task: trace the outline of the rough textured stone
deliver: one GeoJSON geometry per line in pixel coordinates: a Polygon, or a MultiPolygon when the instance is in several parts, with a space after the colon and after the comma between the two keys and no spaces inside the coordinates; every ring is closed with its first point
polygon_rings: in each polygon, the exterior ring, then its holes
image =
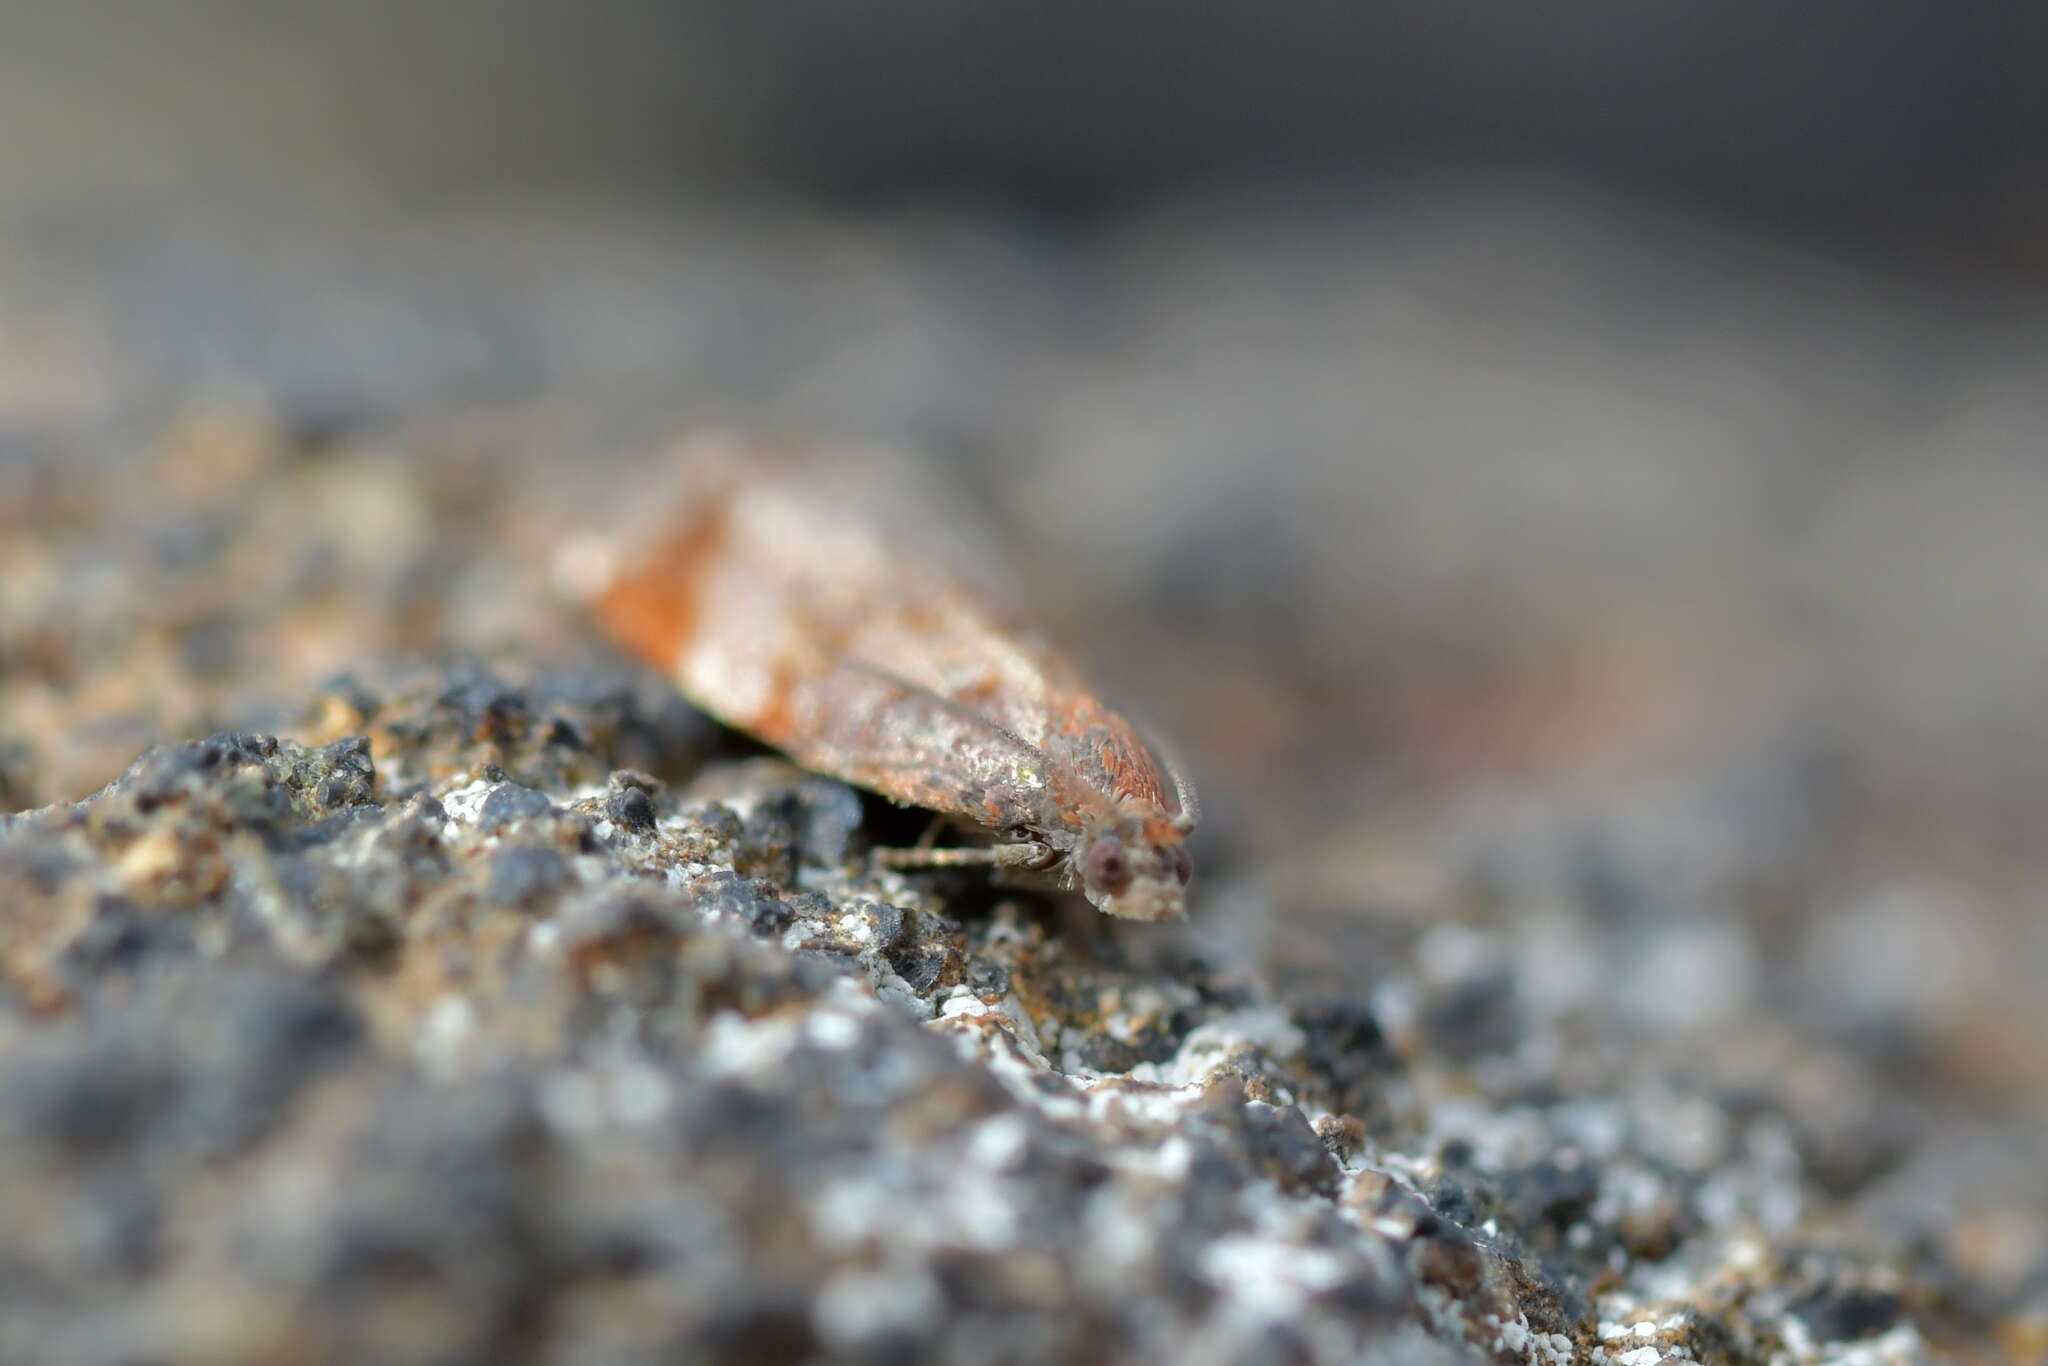
{"type": "MultiPolygon", "coordinates": [[[[1796,583],[1798,612],[1847,613],[1822,565],[1640,510],[1749,508],[1770,533],[1828,522],[1833,496],[1920,508],[1907,465],[1771,482],[1806,427],[1722,429],[1761,401],[1753,376],[1865,373],[1814,340],[1841,300],[1747,293],[1706,261],[1643,265],[1634,229],[1533,253],[1485,207],[1440,233],[1345,216],[1316,240],[1141,235],[1086,259],[1065,299],[1080,338],[1028,305],[1075,263],[923,227],[655,237],[658,249],[584,253],[507,227],[490,303],[528,321],[492,391],[526,393],[533,371],[646,364],[661,426],[682,379],[755,406],[991,451],[970,473],[1048,553],[1022,580],[1098,659],[1132,668],[1209,781],[1191,924],[1127,927],[965,874],[877,873],[865,851],[918,838],[925,821],[760,754],[598,643],[557,582],[578,529],[643,499],[633,399],[399,419],[389,396],[309,412],[293,396],[350,391],[348,351],[241,337],[267,411],[110,374],[105,406],[30,444],[71,458],[0,463],[0,1362],[1132,1361],[1659,1366],[2027,1361],[2048,1343],[2037,1025],[2022,1006],[2040,940],[1965,877],[1910,869],[1894,846],[1932,807],[1877,803],[1833,759],[1837,722],[1908,775],[1947,745],[1907,744],[1838,677],[1822,724],[1771,721],[1640,783],[1585,774],[1738,708],[1714,614],[1650,573],[1581,615],[1565,589],[1670,554],[1683,584],[1796,583]],[[1643,433],[1727,460],[1630,466],[1643,433]],[[1484,467],[1402,444],[1448,424],[1484,467]],[[1031,265],[1014,294],[959,294],[1005,261],[1031,265]],[[817,297],[840,331],[761,327],[817,297]],[[617,332],[588,292],[660,305],[617,332]],[[739,272],[744,321],[692,292],[739,272]],[[1556,370],[1614,377],[1592,409],[1556,370]],[[1704,372],[1738,401],[1690,397],[1704,372]],[[1530,431],[1528,393],[1561,425],[1530,431]]],[[[1953,512],[1993,584],[2029,583],[2027,557],[1976,528],[2004,508],[2038,545],[2036,503],[2000,480],[1953,512]]],[[[1878,576],[1887,612],[1929,581],[1886,519],[1814,532],[1878,576]]],[[[392,375],[444,374],[463,338],[391,328],[392,375]]],[[[139,365],[189,334],[143,291],[139,365]]],[[[1962,426],[2035,433],[2033,385],[1962,426]]],[[[2032,671],[1980,694],[2033,720],[2032,671]]],[[[2021,613],[1998,638],[2022,668],[2038,626],[2021,613]]]]}
{"type": "MultiPolygon", "coordinates": [[[[1449,1361],[1633,1360],[1645,1347],[1709,1360],[1715,1344],[1888,1342],[1914,1360],[1900,1295],[1867,1282],[1873,1263],[1757,1241],[1811,1199],[1782,1113],[1767,1100],[1734,1111],[1661,1077],[1577,1087],[1497,1064],[1518,1040],[1389,1031],[1366,1000],[1277,994],[1188,938],[1148,959],[1067,933],[1044,904],[1010,900],[955,915],[932,880],[869,869],[859,855],[859,803],[826,781],[749,759],[717,778],[727,806],[629,774],[549,792],[548,774],[604,771],[612,756],[577,738],[607,729],[569,707],[554,751],[389,791],[383,770],[421,771],[416,751],[233,734],[153,752],[90,801],[14,818],[0,851],[40,880],[8,946],[8,1047],[0,1051],[0,1181],[23,1212],[4,1285],[9,1342],[39,1362],[260,1352],[281,1343],[306,1360],[621,1359],[668,1350],[978,1359],[995,1340],[1010,1359],[1351,1360],[1418,1333],[1449,1361]],[[1689,1169],[1658,1149],[1663,1122],[1733,1126],[1749,1138],[1689,1169]],[[1697,1211],[1667,1224],[1646,1253],[1641,1221],[1656,1209],[1697,1211]]],[[[518,694],[471,675],[460,687],[474,716],[518,694]]],[[[1394,988],[1413,969],[1388,961],[1372,990],[1394,988]]]]}

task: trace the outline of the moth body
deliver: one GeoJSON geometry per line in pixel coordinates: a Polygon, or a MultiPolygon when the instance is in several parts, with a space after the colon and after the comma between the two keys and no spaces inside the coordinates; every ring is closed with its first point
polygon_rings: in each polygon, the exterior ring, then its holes
{"type": "Polygon", "coordinates": [[[843,492],[850,470],[747,448],[690,451],[676,515],[618,565],[595,600],[599,616],[625,645],[674,677],[684,696],[715,717],[780,749],[807,768],[981,826],[996,840],[989,851],[939,851],[921,860],[893,850],[896,864],[982,861],[1044,875],[1112,915],[1145,920],[1179,917],[1192,867],[1184,844],[1195,823],[1191,797],[1124,720],[1101,703],[1058,654],[947,568],[914,555],[853,511],[861,499],[843,492]]]}

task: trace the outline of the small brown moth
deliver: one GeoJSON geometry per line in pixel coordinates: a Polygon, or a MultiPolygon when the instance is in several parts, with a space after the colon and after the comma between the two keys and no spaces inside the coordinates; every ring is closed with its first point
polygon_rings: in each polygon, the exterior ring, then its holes
{"type": "MultiPolygon", "coordinates": [[[[986,829],[995,841],[987,847],[878,850],[880,861],[898,867],[980,864],[1042,875],[1112,915],[1150,921],[1181,916],[1192,864],[1184,844],[1198,814],[1188,784],[1090,691],[1068,664],[950,569],[908,553],[908,544],[944,540],[945,519],[930,517],[903,536],[886,535],[857,512],[863,467],[728,442],[699,441],[683,452],[680,506],[655,534],[607,569],[594,601],[600,618],[622,643],[675,678],[685,696],[713,716],[782,750],[807,768],[986,829]]],[[[892,493],[881,500],[905,521],[904,502],[892,493]]]]}

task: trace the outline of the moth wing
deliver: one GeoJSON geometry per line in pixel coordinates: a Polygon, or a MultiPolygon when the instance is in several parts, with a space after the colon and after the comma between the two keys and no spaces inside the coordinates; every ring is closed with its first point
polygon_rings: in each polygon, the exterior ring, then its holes
{"type": "MultiPolygon", "coordinates": [[[[846,660],[825,672],[820,687],[824,697],[813,710],[815,724],[796,723],[785,740],[772,740],[804,764],[908,804],[959,816],[994,830],[1021,824],[1043,829],[1059,810],[1044,754],[994,723],[901,678],[860,661],[846,660]]],[[[807,684],[798,684],[793,710],[799,714],[810,707],[807,684]]]]}
{"type": "Polygon", "coordinates": [[[755,465],[746,497],[755,507],[753,550],[765,561],[777,548],[801,542],[810,561],[789,581],[807,622],[804,635],[831,643],[839,658],[868,663],[953,709],[980,719],[1037,752],[1059,789],[1050,795],[1068,810],[1087,801],[1089,790],[1176,816],[1182,813],[1179,785],[1131,725],[1098,698],[1064,657],[1048,645],[1013,598],[1020,578],[995,548],[1000,541],[971,510],[943,500],[935,481],[900,460],[842,452],[839,461],[767,460],[755,465]]]}
{"type": "MultiPolygon", "coordinates": [[[[916,488],[872,460],[810,461],[746,449],[688,453],[679,514],[613,577],[597,599],[598,612],[627,644],[657,666],[672,669],[684,693],[711,714],[783,750],[805,765],[895,798],[990,825],[1043,824],[1064,802],[1042,742],[1054,735],[1053,711],[1081,692],[1068,666],[958,572],[899,543],[943,520],[911,500],[916,488]]],[[[942,538],[958,541],[957,518],[942,538]]]]}

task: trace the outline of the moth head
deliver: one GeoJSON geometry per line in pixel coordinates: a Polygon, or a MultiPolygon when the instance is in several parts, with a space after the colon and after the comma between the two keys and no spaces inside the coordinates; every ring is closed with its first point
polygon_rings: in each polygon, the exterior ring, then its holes
{"type": "Polygon", "coordinates": [[[1185,914],[1185,888],[1192,876],[1192,863],[1184,843],[1186,828],[1172,817],[1123,813],[1088,833],[1075,857],[1075,871],[1082,890],[1090,902],[1106,914],[1138,920],[1179,919],[1185,914]]]}

